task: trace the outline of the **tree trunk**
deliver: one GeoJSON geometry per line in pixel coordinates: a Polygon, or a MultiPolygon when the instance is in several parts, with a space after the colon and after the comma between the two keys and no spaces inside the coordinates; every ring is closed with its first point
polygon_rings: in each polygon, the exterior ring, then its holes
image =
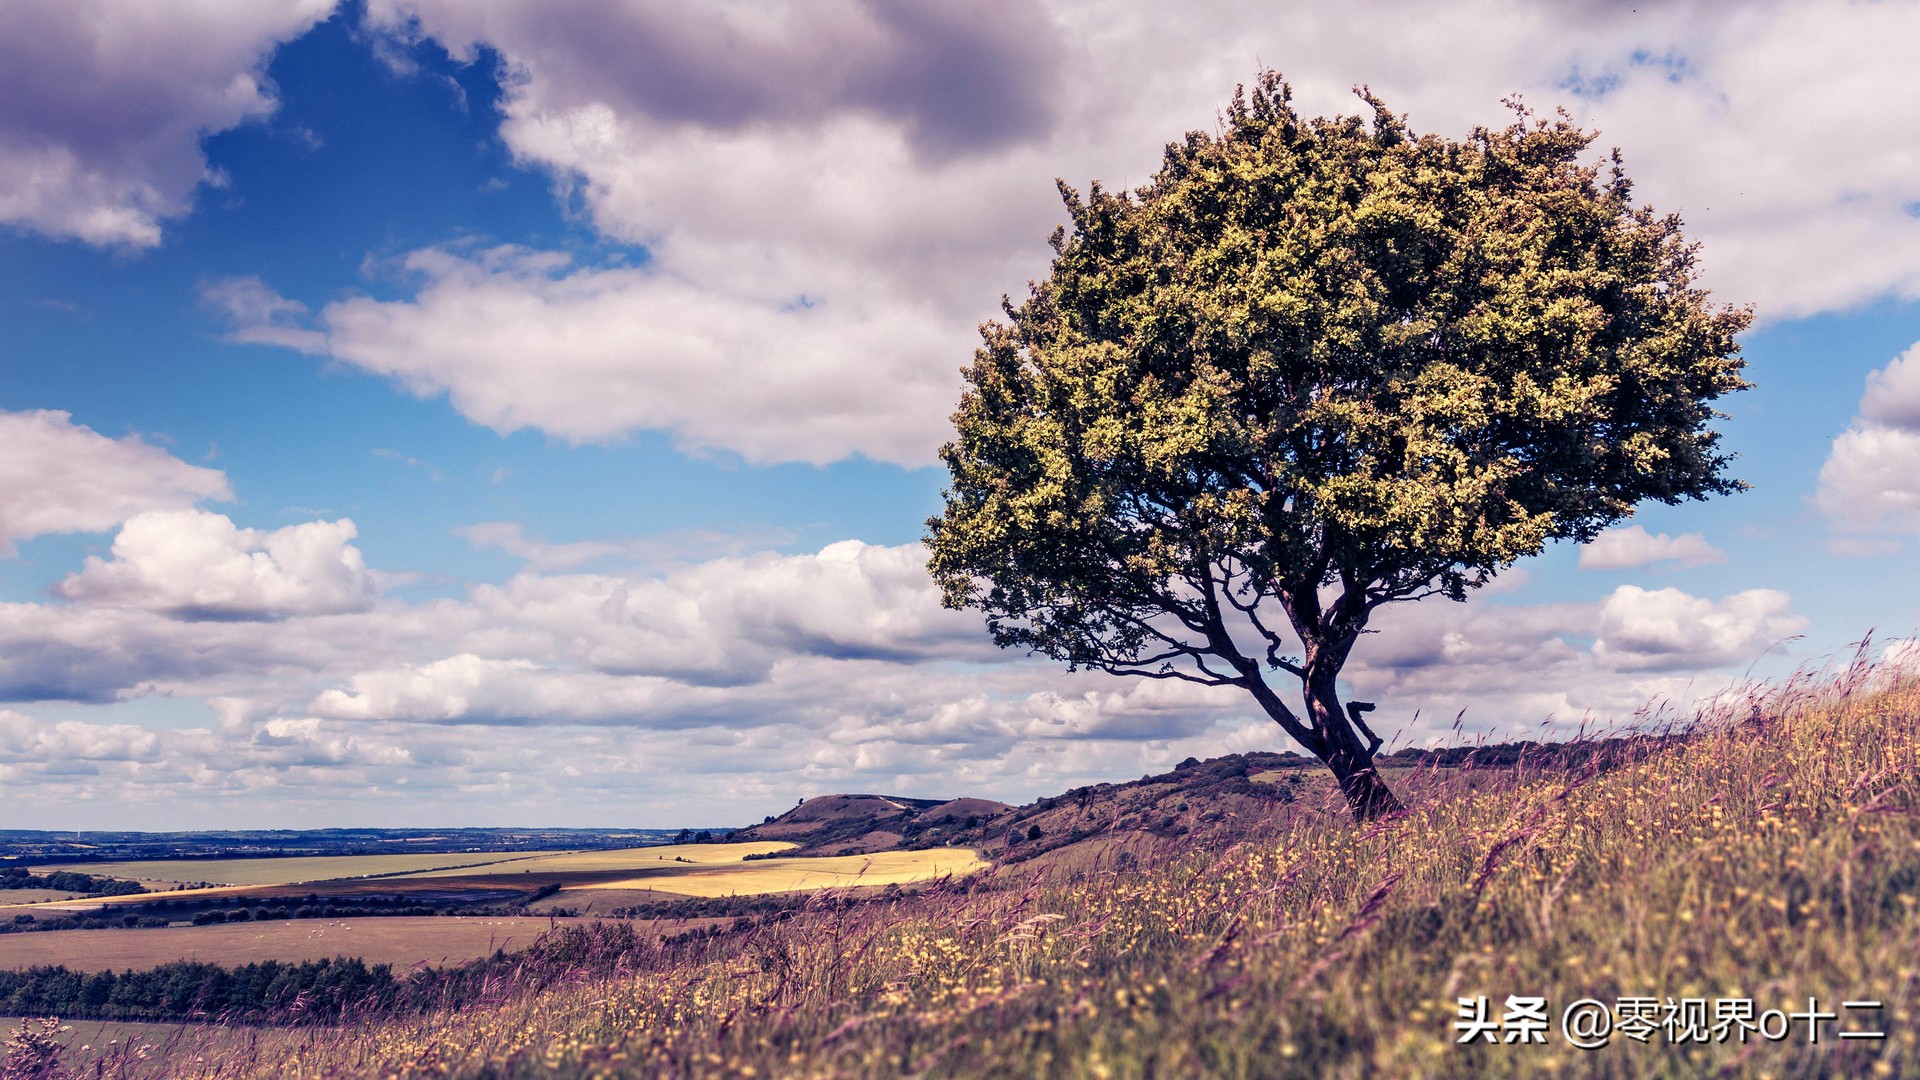
{"type": "Polygon", "coordinates": [[[1337,757],[1327,763],[1335,775],[1352,813],[1357,821],[1371,821],[1388,814],[1399,812],[1403,807],[1369,760],[1357,768],[1348,760],[1337,757]]]}
{"type": "Polygon", "coordinates": [[[1302,683],[1310,720],[1323,745],[1312,748],[1334,775],[1356,820],[1368,821],[1402,810],[1402,805],[1374,768],[1372,746],[1363,741],[1339,699],[1336,684],[1338,667],[1336,657],[1328,656],[1335,663],[1316,663],[1310,657],[1307,677],[1302,683]]]}

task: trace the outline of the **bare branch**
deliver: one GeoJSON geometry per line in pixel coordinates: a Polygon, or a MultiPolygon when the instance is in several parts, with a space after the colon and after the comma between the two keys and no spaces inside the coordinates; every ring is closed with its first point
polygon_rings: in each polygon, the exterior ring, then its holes
{"type": "Polygon", "coordinates": [[[1208,686],[1242,685],[1237,680],[1231,679],[1208,672],[1204,676],[1191,674],[1169,667],[1152,670],[1131,670],[1123,667],[1102,665],[1102,670],[1114,675],[1131,676],[1154,679],[1176,679],[1208,686]]]}

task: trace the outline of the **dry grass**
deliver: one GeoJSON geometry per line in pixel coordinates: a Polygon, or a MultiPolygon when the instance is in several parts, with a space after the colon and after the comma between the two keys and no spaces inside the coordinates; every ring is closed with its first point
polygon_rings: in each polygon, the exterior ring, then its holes
{"type": "Polygon", "coordinates": [[[1371,826],[1355,826],[1335,807],[1194,837],[1116,863],[1034,879],[994,870],[967,889],[942,889],[894,903],[833,906],[724,937],[648,946],[559,986],[503,986],[458,1008],[410,1018],[375,1018],[338,1030],[209,1035],[148,1062],[107,1063],[100,1075],[173,1077],[895,1076],[1227,1077],[1636,1076],[1920,1076],[1914,1007],[1920,969],[1920,681],[1856,664],[1821,679],[1801,678],[1725,708],[1701,735],[1607,770],[1506,769],[1481,784],[1453,769],[1418,773],[1400,785],[1410,812],[1371,826]],[[1781,1041],[1615,1044],[1596,1052],[1572,1049],[1555,1029],[1546,1045],[1457,1046],[1453,1029],[1459,996],[1545,995],[1557,1009],[1579,997],[1752,997],[1760,1010],[1870,998],[1884,1001],[1885,1041],[1781,1041]]]}

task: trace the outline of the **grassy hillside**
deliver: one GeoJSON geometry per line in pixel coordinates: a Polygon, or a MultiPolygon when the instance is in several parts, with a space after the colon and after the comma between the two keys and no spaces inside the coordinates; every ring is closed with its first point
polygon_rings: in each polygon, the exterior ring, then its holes
{"type": "Polygon", "coordinates": [[[1859,666],[1728,705],[1696,736],[1566,765],[1410,770],[1397,781],[1411,811],[1367,828],[1305,798],[1209,820],[1196,813],[1187,831],[1080,861],[1034,859],[919,895],[858,904],[818,901],[801,913],[727,934],[609,949],[595,946],[604,923],[571,926],[537,953],[572,976],[502,980],[451,1009],[321,1031],[213,1032],[145,1062],[107,1062],[102,1075],[245,1076],[1089,1076],[1825,1076],[1920,1075],[1915,1019],[1920,950],[1920,681],[1859,666]],[[1809,996],[1836,1014],[1810,1046],[1801,1020],[1788,1038],[1669,1043],[1657,1027],[1645,1045],[1617,1034],[1598,1051],[1570,1047],[1558,1024],[1565,1004],[1633,998],[1751,998],[1757,1010],[1806,1011],[1809,996]],[[1498,1017],[1508,994],[1545,996],[1552,1022],[1543,1045],[1457,1044],[1458,999],[1481,994],[1498,1017]],[[1840,1010],[1841,1001],[1881,1000],[1879,1012],[1840,1010]],[[1839,1039],[1846,1029],[1886,1031],[1886,1039],[1839,1039]]]}

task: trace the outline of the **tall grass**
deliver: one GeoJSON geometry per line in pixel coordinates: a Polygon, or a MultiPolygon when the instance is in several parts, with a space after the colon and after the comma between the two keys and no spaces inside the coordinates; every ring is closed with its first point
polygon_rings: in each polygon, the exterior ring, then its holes
{"type": "Polygon", "coordinates": [[[582,926],[561,931],[527,962],[535,977],[464,989],[462,1000],[412,1018],[374,1018],[342,1028],[219,1033],[173,1045],[159,1061],[104,1061],[100,1074],[191,1076],[1070,1076],[1813,1076],[1920,1075],[1914,1020],[1920,931],[1920,679],[1858,662],[1720,702],[1689,735],[1568,767],[1540,762],[1478,775],[1431,768],[1401,779],[1407,814],[1357,827],[1338,809],[1233,821],[1119,864],[1056,878],[1017,869],[890,903],[817,903],[798,916],[730,935],[664,944],[582,926]],[[1667,1044],[1657,1031],[1645,1045],[1618,1036],[1598,1051],[1568,1046],[1556,1021],[1567,1002],[1636,996],[1752,999],[1759,1011],[1873,998],[1886,1008],[1829,1021],[1811,1046],[1800,1022],[1789,1039],[1667,1044]],[[1554,1024],[1544,1045],[1458,1044],[1459,998],[1487,995],[1497,1013],[1507,994],[1545,996],[1554,1024]],[[1839,1040],[1845,1027],[1885,1030],[1884,1040],[1839,1040]]]}

